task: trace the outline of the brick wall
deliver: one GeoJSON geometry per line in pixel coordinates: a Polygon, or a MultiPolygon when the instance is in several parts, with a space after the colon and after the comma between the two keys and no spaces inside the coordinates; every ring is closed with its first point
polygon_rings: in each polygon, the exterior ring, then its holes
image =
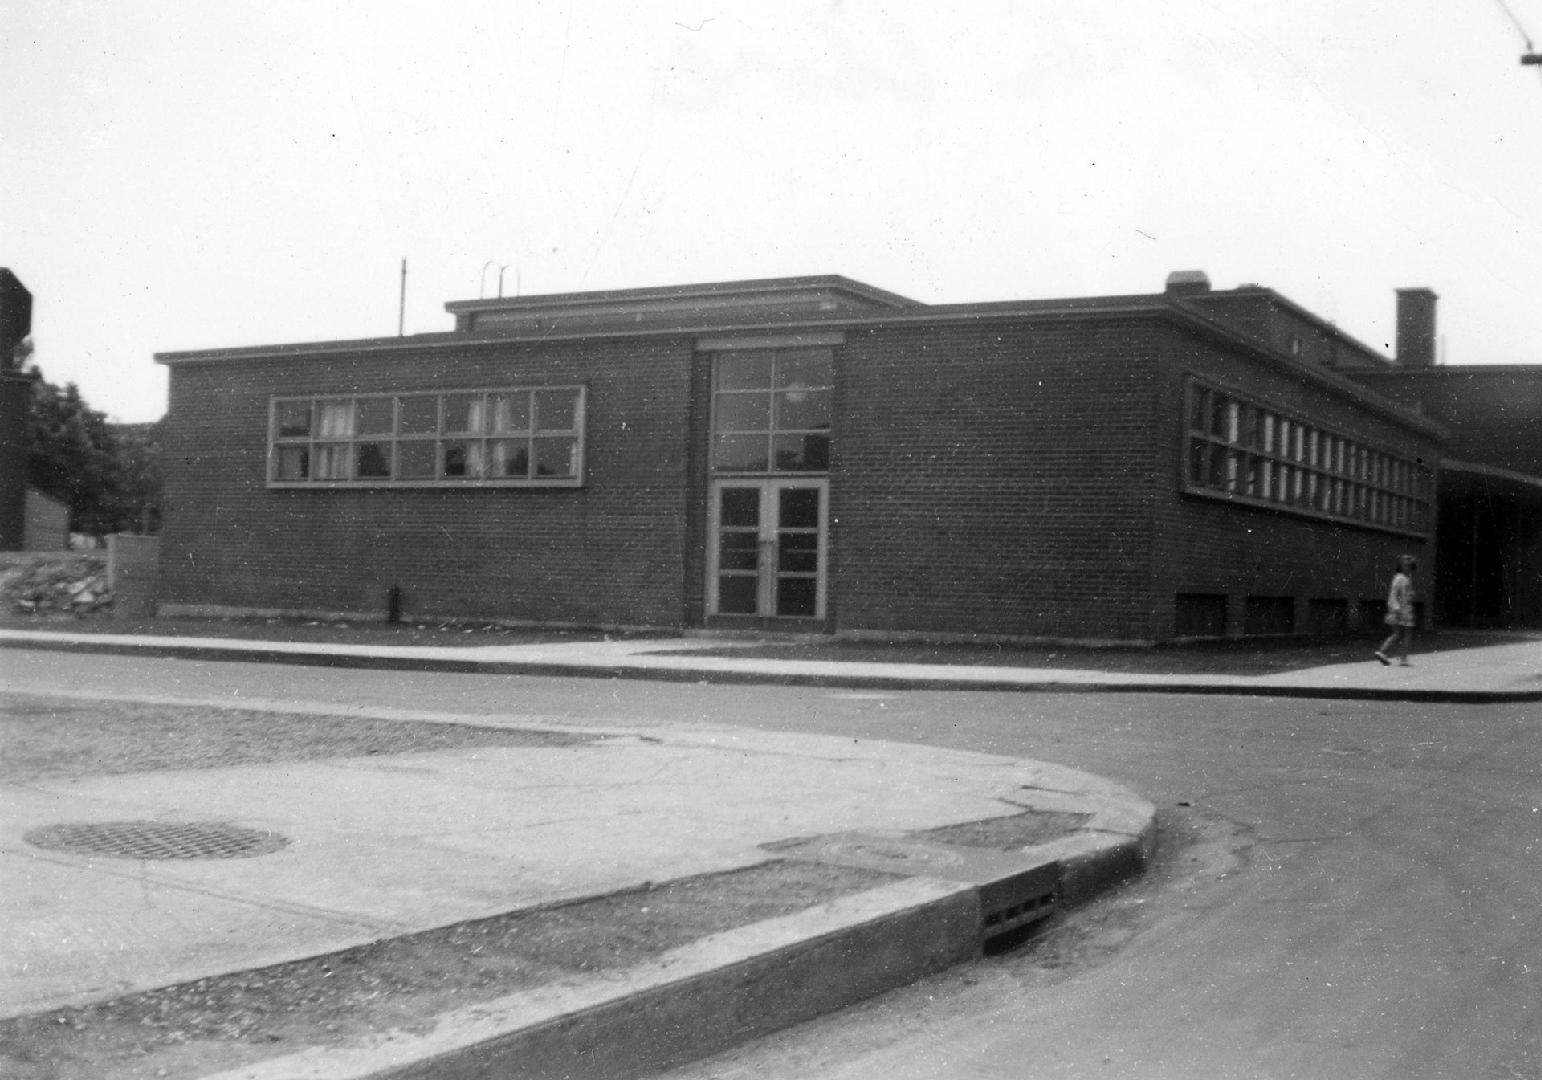
{"type": "Polygon", "coordinates": [[[1152,492],[1149,480],[1157,354],[1149,322],[1096,325],[1078,320],[1059,326],[996,323],[964,328],[874,330],[852,334],[838,356],[831,494],[832,584],[837,628],[844,631],[914,631],[1015,636],[1119,639],[1140,635],[1148,570],[1152,492]]]}
{"type": "Polygon", "coordinates": [[[607,625],[675,625],[681,619],[690,342],[684,341],[458,347],[334,357],[320,356],[178,364],[171,371],[160,597],[163,611],[225,608],[385,617],[390,586],[400,586],[404,618],[447,616],[607,625]],[[551,383],[588,385],[587,482],[583,488],[269,490],[265,482],[269,398],[274,395],[429,390],[551,383]]]}
{"type": "MultiPolygon", "coordinates": [[[[400,586],[404,618],[443,616],[613,626],[697,626],[703,621],[710,361],[686,338],[536,344],[459,345],[364,354],[177,363],[172,369],[160,586],[161,611],[209,608],[385,617],[389,588],[400,586]],[[271,396],[581,383],[588,385],[587,474],[584,488],[269,490],[264,481],[271,396]]],[[[1182,494],[1183,380],[1190,371],[1243,390],[1251,398],[1433,464],[1437,441],[1366,409],[1365,403],[1153,312],[1092,312],[1075,318],[988,319],[972,324],[851,328],[837,351],[830,498],[829,626],[839,631],[1158,641],[1174,636],[1180,593],[1223,605],[1228,627],[1326,626],[1358,618],[1361,600],[1378,604],[1394,555],[1412,550],[1433,574],[1430,548],[1409,537],[1182,494]]]]}
{"type": "Polygon", "coordinates": [[[1175,621],[1174,597],[1179,594],[1226,595],[1231,634],[1244,630],[1248,599],[1290,598],[1295,606],[1295,630],[1311,630],[1313,601],[1341,601],[1352,628],[1358,622],[1361,599],[1378,611],[1398,554],[1408,552],[1421,559],[1420,578],[1432,582],[1435,573],[1433,535],[1424,540],[1365,526],[1336,523],[1280,510],[1262,509],[1181,493],[1185,429],[1183,389],[1185,375],[1192,373],[1241,390],[1248,398],[1434,467],[1439,461],[1440,443],[1431,433],[1420,434],[1365,407],[1349,393],[1327,389],[1294,372],[1172,328],[1163,353],[1164,386],[1163,429],[1152,456],[1157,486],[1162,493],[1155,524],[1151,624],[1153,638],[1168,636],[1175,621]]]}
{"type": "Polygon", "coordinates": [[[1299,632],[1358,624],[1363,599],[1378,607],[1395,555],[1412,551],[1433,575],[1433,546],[1417,538],[1182,494],[1185,375],[1200,374],[1242,390],[1253,399],[1434,466],[1440,453],[1437,438],[1379,415],[1353,393],[1320,386],[1301,374],[1155,316],[1086,322],[982,324],[968,329],[890,329],[853,333],[838,355],[836,424],[831,484],[832,589],[836,628],[842,631],[950,633],[1104,640],[1168,640],[1176,634],[1178,594],[1218,598],[1230,632],[1271,632],[1286,624],[1299,632]]]}
{"type": "Polygon", "coordinates": [[[1542,476],[1542,365],[1518,365],[1512,368],[1454,366],[1420,369],[1391,369],[1383,372],[1355,373],[1355,377],[1374,391],[1409,404],[1450,431],[1449,456],[1459,460],[1542,476]]]}

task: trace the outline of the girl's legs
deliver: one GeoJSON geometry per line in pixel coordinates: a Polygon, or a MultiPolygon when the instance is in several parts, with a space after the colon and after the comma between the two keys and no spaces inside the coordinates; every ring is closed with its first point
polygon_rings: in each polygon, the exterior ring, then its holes
{"type": "Polygon", "coordinates": [[[1400,627],[1396,627],[1378,647],[1375,654],[1380,658],[1385,658],[1389,651],[1401,636],[1404,628],[1400,627]]]}

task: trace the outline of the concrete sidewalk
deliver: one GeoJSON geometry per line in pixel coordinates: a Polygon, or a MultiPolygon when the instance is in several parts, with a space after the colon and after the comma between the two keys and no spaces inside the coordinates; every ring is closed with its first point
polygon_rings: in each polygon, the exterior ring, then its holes
{"type": "MultiPolygon", "coordinates": [[[[537,987],[432,1018],[432,1024],[344,1046],[312,1046],[207,1075],[254,1080],[432,1074],[447,1067],[514,1076],[620,1076],[701,1056],[978,955],[989,935],[1027,925],[1140,869],[1154,841],[1154,808],[1116,785],[1056,765],[898,744],[692,726],[632,732],[518,725],[532,745],[321,760],[252,767],[147,772],[0,786],[0,1017],[21,1016],[317,955],[433,927],[780,859],[864,868],[888,875],[873,887],[782,918],[716,934],[637,968],[537,987]],[[275,849],[247,858],[128,859],[53,850],[40,838],[51,825],[107,823],[212,823],[262,834],[275,849]],[[1056,837],[1009,850],[981,848],[924,835],[940,826],[1054,817],[1056,837]]],[[[418,719],[515,727],[489,718],[423,713],[418,719]]]]}
{"type": "Polygon", "coordinates": [[[880,689],[1160,692],[1465,702],[1542,701],[1542,640],[1417,654],[1411,667],[1378,665],[1368,654],[1365,661],[1262,675],[1115,673],[1089,668],[1038,668],[790,659],[693,654],[733,648],[731,640],[695,638],[635,639],[463,647],[301,643],[213,638],[123,635],[0,629],[0,647],[52,649],[223,660],[496,674],[563,675],[693,681],[756,682],[880,689]]]}

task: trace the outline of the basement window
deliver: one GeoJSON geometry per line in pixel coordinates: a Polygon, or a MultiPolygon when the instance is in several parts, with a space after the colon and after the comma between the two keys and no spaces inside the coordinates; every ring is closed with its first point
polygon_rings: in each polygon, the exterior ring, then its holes
{"type": "Polygon", "coordinates": [[[272,487],[412,486],[417,487],[574,487],[583,484],[585,393],[584,386],[536,386],[425,393],[275,397],[270,404],[268,484],[272,487]]]}

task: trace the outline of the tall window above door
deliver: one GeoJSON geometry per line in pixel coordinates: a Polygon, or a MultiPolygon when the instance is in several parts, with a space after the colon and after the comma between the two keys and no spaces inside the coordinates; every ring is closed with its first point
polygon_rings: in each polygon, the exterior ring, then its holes
{"type": "Polygon", "coordinates": [[[828,346],[767,349],[738,349],[714,354],[712,464],[717,474],[802,474],[827,472],[829,465],[831,404],[833,381],[833,352],[828,346]]]}

